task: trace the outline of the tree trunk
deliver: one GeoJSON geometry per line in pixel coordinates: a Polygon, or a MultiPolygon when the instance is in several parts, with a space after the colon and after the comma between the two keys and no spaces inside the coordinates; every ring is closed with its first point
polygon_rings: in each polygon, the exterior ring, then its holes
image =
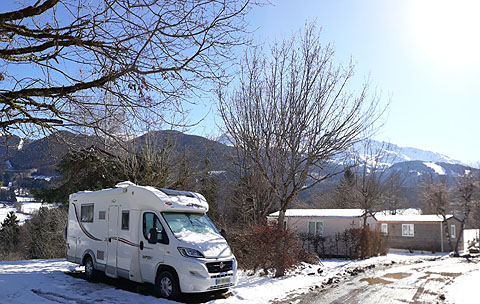
{"type": "MultiPolygon", "coordinates": [[[[447,239],[449,247],[449,250],[452,251],[453,249],[450,233],[447,220],[446,221],[446,217],[444,217],[444,221],[443,221],[445,229],[445,235],[447,239]]],[[[443,240],[442,241],[443,243],[443,240]]]]}
{"type": "Polygon", "coordinates": [[[286,210],[281,209],[279,212],[279,215],[277,225],[278,229],[284,229],[285,225],[284,227],[285,216],[286,210]]]}
{"type": "MultiPolygon", "coordinates": [[[[460,239],[463,234],[464,229],[465,225],[465,218],[462,222],[461,220],[460,231],[458,234],[455,246],[455,254],[457,255],[459,254],[459,250],[458,249],[460,241],[464,241],[460,239]]],[[[464,249],[465,251],[465,248],[464,249]]]]}
{"type": "Polygon", "coordinates": [[[284,225],[285,215],[286,211],[284,207],[279,210],[279,215],[277,224],[277,228],[279,231],[279,236],[276,241],[276,254],[274,263],[275,265],[275,277],[283,277],[285,273],[286,268],[285,270],[284,256],[285,254],[284,249],[284,245],[286,240],[284,239],[285,235],[286,234],[282,233],[284,229],[284,225]]]}

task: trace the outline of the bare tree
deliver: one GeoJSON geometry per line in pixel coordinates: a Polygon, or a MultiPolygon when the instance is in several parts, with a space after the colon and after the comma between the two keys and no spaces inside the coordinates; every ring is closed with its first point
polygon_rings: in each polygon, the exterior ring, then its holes
{"type": "Polygon", "coordinates": [[[198,174],[199,168],[191,162],[193,152],[186,149],[179,151],[178,147],[179,143],[177,138],[168,135],[162,136],[153,131],[145,134],[139,139],[135,139],[131,144],[138,150],[133,153],[130,151],[123,151],[118,157],[119,168],[127,179],[135,183],[143,185],[150,185],[165,188],[186,190],[185,189],[195,190],[195,180],[198,174]]]}
{"type": "Polygon", "coordinates": [[[397,171],[398,172],[393,172],[389,170],[385,183],[386,190],[383,196],[383,206],[385,210],[390,210],[391,214],[396,214],[399,209],[408,208],[408,201],[404,194],[405,188],[403,187],[406,179],[406,176],[397,171]]]}
{"type": "Polygon", "coordinates": [[[391,180],[393,177],[388,170],[391,154],[387,152],[390,149],[388,143],[378,143],[369,139],[367,139],[357,146],[359,148],[355,162],[356,168],[353,180],[344,191],[350,194],[351,199],[357,207],[363,209],[363,228],[367,229],[367,218],[374,215],[380,210],[384,209],[385,200],[389,193],[391,180]]]}
{"type": "Polygon", "coordinates": [[[436,182],[431,175],[430,177],[422,181],[421,186],[420,184],[423,203],[425,204],[424,211],[431,212],[441,216],[443,220],[443,224],[446,238],[447,238],[450,252],[453,248],[450,233],[447,220],[447,215],[450,209],[450,196],[447,184],[446,179],[442,179],[436,182]]]}
{"type": "Polygon", "coordinates": [[[333,175],[341,172],[342,168],[333,166],[331,160],[359,140],[363,131],[372,125],[379,116],[377,99],[368,97],[366,84],[356,95],[348,89],[354,68],[352,64],[347,67],[335,66],[332,59],[334,52],[330,44],[321,45],[319,34],[314,25],[309,25],[303,33],[281,43],[272,45],[270,54],[263,55],[256,51],[246,55],[241,67],[238,86],[229,94],[219,92],[219,111],[228,134],[239,153],[244,155],[244,159],[252,162],[273,191],[278,201],[280,212],[278,220],[279,227],[283,227],[285,212],[299,192],[310,188],[333,175]],[[329,173],[325,170],[329,166],[329,173]]]}
{"type": "Polygon", "coordinates": [[[295,38],[273,46],[271,50],[270,60],[256,52],[246,57],[242,65],[239,87],[229,96],[220,94],[220,112],[225,126],[236,148],[245,153],[246,159],[251,160],[268,182],[278,198],[280,207],[279,221],[283,222],[284,213],[290,203],[300,191],[310,188],[319,182],[339,172],[330,173],[320,172],[328,166],[330,160],[359,140],[362,132],[378,118],[377,107],[377,100],[367,98],[367,85],[356,95],[347,91],[347,86],[353,74],[353,64],[346,68],[334,66],[332,60],[333,50],[330,45],[323,46],[314,25],[310,25],[300,40],[295,38]]]}
{"type": "Polygon", "coordinates": [[[350,167],[345,170],[343,178],[340,180],[333,191],[333,206],[337,208],[355,208],[359,206],[356,202],[358,199],[356,188],[356,175],[353,169],[350,167]]]}
{"type": "Polygon", "coordinates": [[[356,151],[355,167],[351,168],[337,187],[338,198],[349,202],[350,206],[362,209],[362,216],[363,222],[361,234],[359,236],[359,243],[358,254],[362,258],[371,256],[372,236],[370,232],[371,227],[368,226],[368,217],[374,217],[377,212],[385,209],[386,202],[392,194],[390,186],[395,175],[388,171],[391,157],[389,150],[391,149],[387,143],[379,143],[370,139],[366,139],[355,147],[356,151]]]}
{"type": "MultiPolygon", "coordinates": [[[[462,236],[466,225],[469,219],[472,210],[479,206],[480,202],[479,193],[480,188],[480,184],[478,180],[472,172],[468,172],[457,181],[456,192],[459,197],[461,212],[460,229],[459,236],[462,236]]],[[[461,238],[458,237],[455,244],[455,252],[458,253],[459,242],[461,238]]]]}
{"type": "Polygon", "coordinates": [[[228,0],[198,1],[188,0],[166,1],[130,0],[40,0],[12,11],[0,13],[0,134],[26,133],[81,126],[103,133],[110,133],[105,120],[115,118],[120,113],[127,116],[129,120],[141,119],[138,115],[138,110],[143,109],[155,114],[156,120],[170,122],[172,118],[168,111],[183,113],[182,103],[198,93],[198,89],[210,87],[208,81],[223,80],[232,58],[232,47],[244,43],[245,17],[250,0],[228,0]]]}
{"type": "Polygon", "coordinates": [[[236,217],[240,219],[242,224],[253,225],[265,225],[267,215],[271,212],[276,203],[277,199],[268,182],[254,164],[244,162],[244,166],[243,169],[237,177],[239,181],[235,186],[231,197],[232,208],[236,217]]]}

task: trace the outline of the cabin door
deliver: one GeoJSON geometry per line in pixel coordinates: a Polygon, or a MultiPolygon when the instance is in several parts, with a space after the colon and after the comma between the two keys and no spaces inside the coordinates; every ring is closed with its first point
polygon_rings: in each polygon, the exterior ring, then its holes
{"type": "Polygon", "coordinates": [[[117,258],[118,236],[118,226],[119,228],[118,219],[119,207],[116,205],[110,205],[108,211],[108,227],[107,250],[107,257],[106,268],[105,272],[107,276],[113,277],[117,277],[117,258]]]}
{"type": "Polygon", "coordinates": [[[151,211],[144,211],[142,215],[142,225],[139,231],[139,238],[140,242],[139,251],[139,260],[141,276],[143,281],[153,283],[155,282],[156,270],[156,265],[163,262],[166,249],[169,243],[168,237],[160,220],[156,213],[151,211]],[[152,238],[152,234],[154,234],[154,238],[152,238]]]}

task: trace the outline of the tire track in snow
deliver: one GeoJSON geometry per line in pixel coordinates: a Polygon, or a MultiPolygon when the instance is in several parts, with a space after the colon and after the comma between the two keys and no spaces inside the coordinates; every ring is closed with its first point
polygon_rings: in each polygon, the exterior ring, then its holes
{"type": "Polygon", "coordinates": [[[89,304],[92,302],[81,299],[77,299],[65,296],[57,293],[49,292],[44,292],[40,290],[36,289],[32,289],[31,291],[37,295],[43,298],[53,302],[65,304],[68,303],[85,304],[89,304]]]}

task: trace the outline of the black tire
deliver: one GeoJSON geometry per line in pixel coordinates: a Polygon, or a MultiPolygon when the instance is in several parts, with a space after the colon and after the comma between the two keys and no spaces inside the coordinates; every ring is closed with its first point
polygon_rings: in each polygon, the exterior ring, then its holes
{"type": "Polygon", "coordinates": [[[155,292],[157,297],[165,298],[168,299],[173,300],[178,298],[180,294],[178,279],[176,275],[167,270],[162,270],[164,271],[160,271],[156,278],[155,283],[155,292]]]}
{"type": "Polygon", "coordinates": [[[84,260],[85,271],[84,276],[86,280],[91,281],[95,280],[96,276],[96,272],[92,258],[90,256],[86,256],[84,260]]]}

